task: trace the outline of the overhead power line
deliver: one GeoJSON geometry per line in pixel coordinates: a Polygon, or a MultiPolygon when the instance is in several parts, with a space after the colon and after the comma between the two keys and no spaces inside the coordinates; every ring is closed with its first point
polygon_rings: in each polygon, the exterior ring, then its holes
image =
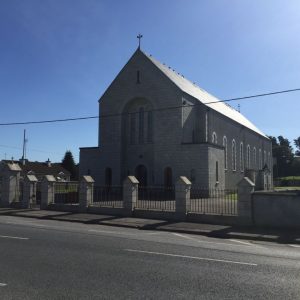
{"type": "MultiPolygon", "coordinates": [[[[36,124],[55,123],[72,121],[76,121],[92,119],[97,119],[100,117],[98,116],[89,116],[85,117],[79,117],[60,119],[44,120],[36,121],[14,122],[4,123],[0,123],[0,126],[27,125],[36,124]]],[[[214,101],[201,103],[197,104],[185,105],[185,107],[189,106],[193,106],[207,104],[211,104],[223,102],[229,102],[241,100],[246,100],[246,99],[262,97],[274,95],[293,92],[300,91],[300,88],[296,88],[294,89],[284,90],[278,91],[259,94],[253,95],[234,98],[222,100],[218,100],[214,101]]],[[[150,110],[153,111],[160,111],[180,108],[183,106],[171,106],[173,107],[168,107],[150,110]]],[[[119,113],[117,114],[113,114],[101,115],[101,118],[113,117],[118,116],[124,115],[123,113],[119,113]]],[[[132,114],[136,112],[131,112],[128,114],[132,114]]]]}
{"type": "Polygon", "coordinates": [[[260,94],[255,95],[247,96],[236,98],[235,98],[224,100],[218,101],[221,102],[227,102],[241,100],[253,98],[268,96],[279,94],[288,93],[293,92],[300,91],[300,88],[295,88],[297,89],[293,89],[278,91],[272,92],[260,94]]]}
{"type": "Polygon", "coordinates": [[[18,122],[4,123],[0,123],[0,126],[20,125],[38,124],[49,123],[65,122],[70,121],[76,121],[81,120],[94,119],[99,117],[97,116],[90,116],[86,117],[80,117],[72,118],[58,119],[48,120],[34,121],[18,122]]]}

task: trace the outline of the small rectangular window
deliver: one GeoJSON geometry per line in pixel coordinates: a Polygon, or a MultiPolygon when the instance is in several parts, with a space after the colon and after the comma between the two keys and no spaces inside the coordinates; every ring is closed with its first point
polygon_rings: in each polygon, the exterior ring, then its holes
{"type": "Polygon", "coordinates": [[[216,161],[216,181],[218,184],[219,180],[219,174],[218,161],[216,161]]]}

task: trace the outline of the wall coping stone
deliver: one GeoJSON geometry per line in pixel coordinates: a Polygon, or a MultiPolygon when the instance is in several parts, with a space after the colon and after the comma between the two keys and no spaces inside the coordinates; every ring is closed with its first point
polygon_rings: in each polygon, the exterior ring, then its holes
{"type": "Polygon", "coordinates": [[[52,175],[45,175],[43,179],[43,181],[52,182],[56,182],[56,180],[54,176],[52,175]]]}
{"type": "Polygon", "coordinates": [[[250,186],[255,187],[255,184],[247,177],[243,177],[243,178],[238,184],[238,186],[250,186]]]}
{"type": "Polygon", "coordinates": [[[125,180],[124,179],[124,183],[131,183],[138,184],[139,182],[135,176],[127,176],[125,180]]]}
{"type": "Polygon", "coordinates": [[[95,182],[93,178],[91,176],[87,175],[83,175],[81,181],[88,183],[94,183],[95,182]]]}
{"type": "Polygon", "coordinates": [[[26,175],[26,177],[27,181],[32,182],[38,182],[38,180],[36,176],[34,175],[26,175]]]}
{"type": "Polygon", "coordinates": [[[176,184],[180,184],[191,185],[191,184],[190,180],[186,177],[184,176],[180,176],[176,183],[176,184]]]}

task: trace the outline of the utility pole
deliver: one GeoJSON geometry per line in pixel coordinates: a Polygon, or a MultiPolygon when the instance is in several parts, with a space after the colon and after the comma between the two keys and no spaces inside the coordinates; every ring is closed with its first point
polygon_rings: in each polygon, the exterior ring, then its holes
{"type": "Polygon", "coordinates": [[[23,149],[22,158],[22,162],[23,166],[25,164],[26,154],[26,129],[24,129],[23,140],[23,149]]]}

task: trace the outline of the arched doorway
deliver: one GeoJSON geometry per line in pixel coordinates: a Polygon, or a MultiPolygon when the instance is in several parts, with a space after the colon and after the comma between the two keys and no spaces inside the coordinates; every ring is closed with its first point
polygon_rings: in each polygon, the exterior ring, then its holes
{"type": "Polygon", "coordinates": [[[173,185],[172,178],[172,169],[170,167],[166,167],[164,171],[164,186],[167,187],[171,187],[173,185]]]}
{"type": "Polygon", "coordinates": [[[142,186],[147,186],[147,168],[143,165],[138,165],[135,170],[135,175],[139,182],[139,185],[142,186]]]}
{"type": "Polygon", "coordinates": [[[105,186],[111,186],[112,182],[112,169],[110,168],[106,168],[105,171],[105,186]]]}

